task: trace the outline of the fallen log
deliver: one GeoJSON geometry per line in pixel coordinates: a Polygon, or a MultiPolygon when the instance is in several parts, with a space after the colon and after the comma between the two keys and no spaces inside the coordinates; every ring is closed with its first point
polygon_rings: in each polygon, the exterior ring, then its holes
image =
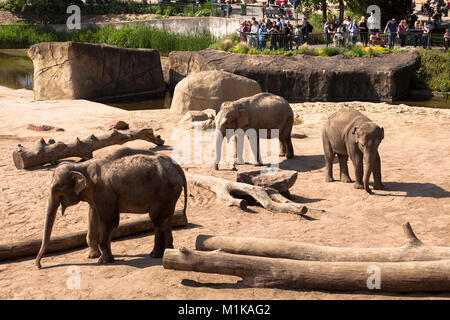
{"type": "Polygon", "coordinates": [[[299,215],[303,215],[307,213],[308,209],[307,207],[289,200],[281,195],[277,190],[266,187],[256,186],[244,183],[230,181],[215,177],[198,175],[196,174],[187,174],[187,180],[195,186],[209,190],[215,193],[221,200],[225,201],[228,206],[239,206],[242,210],[246,208],[248,204],[246,200],[235,198],[235,196],[242,197],[249,196],[254,199],[266,209],[273,212],[278,212],[289,213],[299,215]]]}
{"type": "Polygon", "coordinates": [[[33,148],[27,149],[19,144],[17,150],[13,152],[13,160],[17,169],[24,169],[39,165],[43,165],[49,163],[56,164],[58,160],[71,157],[79,157],[85,160],[93,158],[93,151],[112,145],[121,144],[135,140],[144,140],[163,146],[164,142],[159,135],[154,136],[152,129],[142,129],[140,130],[135,130],[122,133],[116,130],[110,132],[97,137],[92,135],[81,141],[78,137],[75,142],[68,144],[61,142],[56,142],[51,138],[47,144],[43,138],[39,139],[33,148]]]}
{"type": "Polygon", "coordinates": [[[222,274],[237,276],[243,278],[243,284],[253,287],[267,287],[289,289],[303,289],[349,291],[402,292],[435,292],[450,291],[450,260],[410,262],[330,262],[308,261],[239,255],[221,252],[220,250],[205,252],[181,248],[180,250],[166,249],[163,259],[163,265],[165,269],[222,274]]]}
{"type": "Polygon", "coordinates": [[[415,235],[409,223],[403,224],[403,230],[407,239],[406,243],[402,246],[398,247],[376,248],[346,248],[326,246],[314,245],[306,243],[269,239],[242,237],[230,237],[220,236],[198,235],[196,241],[196,249],[203,251],[221,250],[225,252],[236,254],[245,255],[312,261],[347,261],[362,262],[366,261],[377,262],[396,262],[419,261],[450,260],[450,247],[436,246],[431,246],[423,244],[415,235]]]}
{"type": "MultiPolygon", "coordinates": [[[[41,246],[42,239],[34,239],[32,240],[9,244],[0,245],[0,261],[6,260],[10,260],[29,256],[33,256],[37,254],[41,246]]],[[[47,252],[57,252],[87,246],[86,238],[87,232],[85,231],[80,231],[51,239],[47,252]]],[[[119,238],[154,230],[154,225],[146,214],[146,217],[119,225],[113,233],[113,239],[119,238]]],[[[179,227],[186,226],[188,222],[186,216],[181,213],[175,213],[173,217],[172,224],[173,227],[179,227]]]]}

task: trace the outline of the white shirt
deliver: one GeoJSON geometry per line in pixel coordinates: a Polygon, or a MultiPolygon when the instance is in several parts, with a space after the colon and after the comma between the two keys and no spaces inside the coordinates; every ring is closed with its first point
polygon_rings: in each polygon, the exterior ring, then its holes
{"type": "Polygon", "coordinates": [[[378,29],[380,29],[380,27],[379,23],[376,18],[375,15],[371,15],[368,19],[367,22],[369,30],[378,29]]]}

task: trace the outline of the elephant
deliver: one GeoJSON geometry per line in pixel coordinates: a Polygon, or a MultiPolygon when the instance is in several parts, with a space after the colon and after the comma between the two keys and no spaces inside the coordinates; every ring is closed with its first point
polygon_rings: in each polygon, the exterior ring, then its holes
{"type": "MultiPolygon", "coordinates": [[[[241,128],[244,133],[250,129],[254,129],[256,133],[256,140],[254,144],[250,139],[250,145],[256,160],[257,166],[262,165],[259,143],[260,135],[259,129],[268,129],[267,138],[271,138],[271,129],[278,129],[280,145],[280,156],[286,156],[287,160],[295,156],[291,139],[291,134],[294,121],[294,116],[293,111],[288,102],[282,97],[269,93],[260,93],[255,95],[239,99],[231,102],[229,101],[223,102],[216,117],[215,160],[215,170],[219,169],[218,165],[220,161],[223,137],[227,136],[228,142],[231,136],[226,134],[228,129],[236,130],[241,128]]],[[[233,165],[233,170],[236,170],[236,163],[243,163],[242,156],[243,141],[238,145],[238,138],[235,134],[235,161],[233,165]]]]}
{"type": "Polygon", "coordinates": [[[370,195],[372,192],[369,187],[369,182],[370,176],[373,172],[374,184],[374,189],[379,190],[384,189],[381,179],[381,162],[378,150],[379,145],[384,138],[384,128],[380,127],[358,111],[352,108],[349,108],[338,111],[330,116],[322,131],[322,136],[326,167],[326,182],[334,182],[332,168],[335,156],[337,154],[340,166],[340,178],[341,182],[352,183],[348,170],[347,163],[349,156],[355,168],[355,182],[354,187],[357,189],[365,189],[370,195]],[[365,162],[365,170],[363,171],[363,162],[365,162]],[[363,173],[364,171],[364,184],[363,181],[363,173]]]}
{"type": "Polygon", "coordinates": [[[150,256],[156,258],[162,257],[165,248],[173,248],[171,221],[178,199],[184,187],[184,206],[183,213],[186,214],[187,204],[187,185],[184,170],[169,157],[164,155],[158,155],[150,151],[121,148],[102,159],[92,159],[85,162],[75,163],[62,163],[55,169],[50,186],[50,193],[47,203],[44,233],[40,250],[36,258],[36,267],[41,268],[41,260],[49,244],[51,234],[57,211],[60,204],[63,215],[67,207],[75,205],[82,201],[86,202],[90,205],[87,243],[89,247],[88,258],[98,258],[99,264],[115,262],[111,250],[112,231],[119,225],[119,213],[148,213],[155,226],[154,248],[150,256]]]}

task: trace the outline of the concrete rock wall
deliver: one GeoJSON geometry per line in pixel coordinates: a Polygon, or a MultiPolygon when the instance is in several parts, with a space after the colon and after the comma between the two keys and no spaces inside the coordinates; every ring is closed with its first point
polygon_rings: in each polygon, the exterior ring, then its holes
{"type": "Polygon", "coordinates": [[[66,42],[61,43],[55,42],[35,44],[29,49],[28,54],[33,61],[34,67],[34,95],[36,100],[75,99],[100,99],[136,93],[159,94],[165,90],[159,52],[152,49],[126,49],[108,45],[66,42]]]}
{"type": "Polygon", "coordinates": [[[411,80],[415,70],[418,53],[414,51],[394,54],[389,54],[375,58],[350,58],[342,55],[330,57],[308,56],[309,55],[283,56],[249,55],[230,53],[208,49],[196,52],[171,52],[169,56],[169,85],[174,86],[189,73],[210,70],[222,70],[243,76],[257,81],[264,92],[270,92],[290,99],[328,101],[347,101],[351,100],[374,101],[391,101],[406,97],[409,90],[411,80]]]}

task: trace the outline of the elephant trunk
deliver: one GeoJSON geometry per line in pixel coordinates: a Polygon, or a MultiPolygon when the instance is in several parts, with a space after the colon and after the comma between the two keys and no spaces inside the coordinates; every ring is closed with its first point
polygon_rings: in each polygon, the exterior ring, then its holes
{"type": "Polygon", "coordinates": [[[376,151],[378,150],[373,150],[373,148],[365,148],[364,151],[364,160],[365,166],[363,182],[364,182],[364,189],[370,194],[372,193],[371,188],[370,190],[369,183],[370,177],[373,171],[376,155],[376,151]]]}
{"type": "Polygon", "coordinates": [[[41,247],[38,254],[36,258],[36,264],[39,269],[41,268],[40,261],[47,249],[50,241],[50,238],[57,211],[60,203],[53,198],[55,197],[51,197],[47,203],[46,212],[46,218],[44,232],[41,247]]]}

